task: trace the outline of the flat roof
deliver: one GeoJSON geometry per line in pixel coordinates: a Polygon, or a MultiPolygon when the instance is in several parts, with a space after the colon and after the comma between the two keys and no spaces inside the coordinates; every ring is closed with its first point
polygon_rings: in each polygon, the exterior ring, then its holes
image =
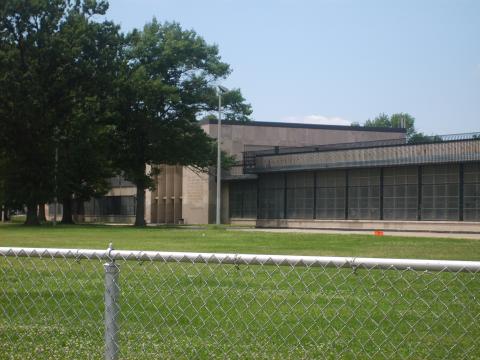
{"type": "MultiPolygon", "coordinates": [[[[358,131],[379,132],[402,133],[406,133],[406,128],[395,128],[373,127],[354,126],[336,125],[310,124],[303,124],[293,123],[279,122],[257,121],[237,121],[223,120],[221,124],[229,125],[252,126],[274,127],[295,128],[314,129],[337,130],[358,131]]],[[[200,124],[217,124],[217,119],[205,119],[200,121],[199,120],[200,124]]]]}

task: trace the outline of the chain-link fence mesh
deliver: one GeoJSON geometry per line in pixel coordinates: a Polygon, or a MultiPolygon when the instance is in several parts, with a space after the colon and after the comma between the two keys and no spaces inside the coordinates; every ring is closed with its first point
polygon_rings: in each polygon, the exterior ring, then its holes
{"type": "Polygon", "coordinates": [[[85,251],[14,249],[0,248],[0,358],[15,359],[97,359],[105,357],[105,299],[112,289],[105,289],[106,279],[104,263],[113,261],[118,269],[118,336],[116,340],[120,359],[164,358],[169,359],[388,359],[480,359],[480,262],[422,262],[381,259],[355,259],[209,254],[85,251]]]}

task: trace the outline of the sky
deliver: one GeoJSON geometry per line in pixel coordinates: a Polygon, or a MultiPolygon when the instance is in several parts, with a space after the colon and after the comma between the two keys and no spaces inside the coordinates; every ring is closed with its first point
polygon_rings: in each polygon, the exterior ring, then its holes
{"type": "Polygon", "coordinates": [[[382,113],[407,112],[415,117],[417,129],[428,134],[447,134],[480,131],[480,0],[236,0],[110,0],[110,8],[106,17],[121,25],[124,31],[140,28],[155,17],[160,21],[178,22],[186,29],[193,29],[209,43],[218,45],[222,60],[230,64],[233,72],[222,84],[227,87],[240,88],[245,98],[253,107],[252,120],[349,125],[352,121],[361,123],[382,113]]]}

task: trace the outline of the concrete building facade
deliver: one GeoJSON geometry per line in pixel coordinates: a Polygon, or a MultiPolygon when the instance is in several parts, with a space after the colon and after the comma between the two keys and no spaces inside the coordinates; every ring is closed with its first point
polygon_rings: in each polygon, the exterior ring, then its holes
{"type": "Polygon", "coordinates": [[[250,223],[260,227],[339,229],[350,229],[431,231],[480,232],[480,133],[449,136],[436,136],[418,143],[399,143],[397,139],[288,149],[281,151],[253,151],[245,155],[248,160],[245,173],[258,176],[254,182],[234,181],[229,184],[230,202],[230,223],[250,223]]]}
{"type": "MultiPolygon", "coordinates": [[[[232,197],[230,187],[239,182],[247,182],[244,184],[256,184],[258,174],[244,172],[245,166],[245,155],[253,152],[272,151],[281,153],[287,149],[300,149],[306,147],[312,148],[342,144],[390,141],[405,143],[405,129],[371,128],[344,126],[318,125],[264,122],[237,122],[223,121],[221,128],[221,146],[222,150],[236,157],[238,164],[222,175],[222,222],[227,223],[231,221],[230,201],[232,197]]],[[[147,223],[166,224],[202,224],[213,223],[215,219],[216,195],[216,177],[213,169],[208,173],[199,173],[188,167],[161,165],[159,169],[159,173],[155,178],[155,189],[146,193],[146,219],[147,223]]],[[[118,177],[112,180],[112,190],[105,196],[85,203],[83,214],[78,214],[76,218],[89,222],[110,222],[133,223],[135,215],[134,211],[136,198],[134,185],[118,177]]],[[[217,135],[217,121],[201,121],[201,128],[214,139],[217,135]]]]}
{"type": "MultiPolygon", "coordinates": [[[[344,143],[372,141],[391,139],[405,140],[405,131],[401,129],[369,128],[344,126],[312,125],[264,122],[222,122],[221,129],[221,147],[223,151],[236,157],[239,164],[223,174],[222,193],[222,222],[229,222],[229,183],[233,180],[251,180],[256,179],[256,175],[243,173],[243,157],[245,152],[254,151],[260,151],[274,147],[283,148],[311,146],[344,143]]],[[[185,223],[192,224],[214,223],[215,219],[216,197],[216,183],[214,175],[196,173],[186,167],[183,172],[183,218],[185,223]]],[[[213,138],[217,138],[217,121],[202,122],[203,130],[213,138]]]]}
{"type": "MultiPolygon", "coordinates": [[[[412,144],[407,142],[404,129],[395,129],[257,122],[222,122],[221,146],[224,151],[235,156],[238,164],[222,174],[222,199],[221,218],[223,223],[253,225],[259,227],[386,230],[480,232],[480,133],[449,136],[437,136],[412,144]]],[[[155,180],[156,187],[147,193],[145,214],[148,224],[205,224],[214,222],[216,203],[216,177],[212,168],[209,173],[197,172],[187,167],[161,165],[155,180]]],[[[87,221],[133,223],[135,214],[135,186],[120,178],[112,179],[112,189],[107,195],[84,204],[84,213],[78,216],[87,221]]],[[[213,138],[217,135],[217,121],[201,122],[203,130],[213,138]]]]}

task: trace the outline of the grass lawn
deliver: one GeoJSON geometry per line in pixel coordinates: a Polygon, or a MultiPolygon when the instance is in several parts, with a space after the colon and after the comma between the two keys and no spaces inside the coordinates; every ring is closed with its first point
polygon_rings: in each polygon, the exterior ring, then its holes
{"type": "MultiPolygon", "coordinates": [[[[340,359],[368,358],[377,359],[398,358],[435,359],[480,358],[480,326],[480,274],[397,271],[278,267],[274,266],[245,266],[119,261],[121,297],[120,335],[121,359],[165,358],[170,359],[226,359],[340,359]]],[[[103,260],[0,258],[0,359],[26,359],[103,358],[103,260]]],[[[0,225],[0,246],[83,248],[106,248],[111,241],[117,249],[211,252],[255,253],[480,260],[480,240],[386,237],[359,235],[329,235],[252,232],[213,229],[195,230],[180,228],[144,228],[101,226],[67,226],[30,228],[14,225],[0,225]]]]}
{"type": "Polygon", "coordinates": [[[468,239],[421,238],[389,236],[379,237],[367,235],[284,233],[247,232],[209,228],[202,230],[193,230],[186,228],[149,227],[137,229],[132,227],[91,225],[79,226],[46,226],[38,228],[25,227],[19,224],[10,225],[0,225],[0,246],[76,248],[88,248],[105,249],[111,241],[116,249],[206,252],[309,255],[373,257],[475,260],[480,260],[480,241],[468,239]]]}

